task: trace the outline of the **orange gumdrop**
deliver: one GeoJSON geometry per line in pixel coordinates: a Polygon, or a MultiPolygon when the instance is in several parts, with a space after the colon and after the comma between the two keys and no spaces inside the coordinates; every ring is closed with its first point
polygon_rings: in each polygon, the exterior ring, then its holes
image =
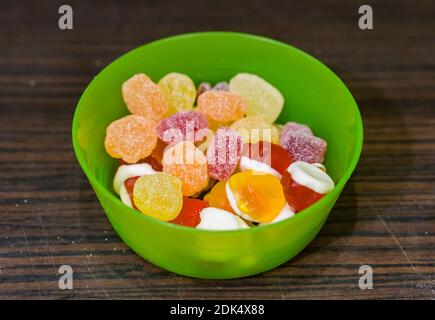
{"type": "Polygon", "coordinates": [[[204,113],[212,122],[217,123],[226,123],[235,121],[243,117],[245,113],[246,109],[246,103],[242,97],[233,93],[222,91],[217,91],[211,90],[205,92],[199,96],[198,101],[198,111],[204,113]]]}
{"type": "Polygon", "coordinates": [[[106,129],[105,148],[109,155],[115,158],[120,158],[128,163],[135,163],[144,158],[148,157],[156,146],[157,140],[157,135],[154,129],[154,123],[146,118],[136,115],[128,115],[111,123],[106,129]]]}
{"type": "Polygon", "coordinates": [[[191,142],[186,140],[167,148],[164,152],[162,161],[163,171],[179,178],[182,182],[182,192],[184,196],[191,196],[205,189],[208,185],[209,179],[207,169],[207,160],[205,155],[191,142]]]}
{"type": "Polygon", "coordinates": [[[122,95],[129,111],[134,114],[143,116],[155,122],[161,120],[168,111],[168,102],[161,88],[156,84],[147,76],[144,74],[138,74],[125,81],[122,87],[122,95]]]}
{"type": "Polygon", "coordinates": [[[160,163],[162,162],[163,155],[164,151],[167,146],[167,144],[161,140],[159,139],[158,138],[157,143],[155,148],[152,152],[151,156],[155,159],[160,163]]]}
{"type": "Polygon", "coordinates": [[[204,200],[208,202],[211,207],[215,207],[221,209],[234,213],[234,212],[227,198],[226,191],[226,185],[227,181],[226,180],[222,180],[215,184],[215,185],[210,191],[206,196],[205,194],[204,200]]]}
{"type": "Polygon", "coordinates": [[[286,202],[282,186],[278,178],[271,174],[264,174],[251,171],[236,173],[229,179],[228,184],[236,203],[237,207],[242,214],[250,218],[254,221],[264,223],[274,220],[284,206],[286,202]]]}

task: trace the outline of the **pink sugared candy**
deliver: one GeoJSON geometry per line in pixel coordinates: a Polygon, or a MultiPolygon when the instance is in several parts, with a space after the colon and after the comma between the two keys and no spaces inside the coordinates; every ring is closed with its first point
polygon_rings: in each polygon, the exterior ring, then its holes
{"type": "Polygon", "coordinates": [[[197,97],[203,93],[207,91],[212,90],[212,87],[210,83],[206,82],[201,82],[198,87],[197,90],[197,97]]]}
{"type": "Polygon", "coordinates": [[[218,91],[230,91],[229,85],[228,82],[224,81],[220,81],[222,82],[219,82],[213,86],[211,86],[211,84],[207,82],[201,82],[198,87],[197,90],[197,97],[201,94],[207,91],[213,90],[218,91]]]}
{"type": "Polygon", "coordinates": [[[241,156],[242,144],[240,135],[234,130],[230,128],[219,128],[216,132],[207,150],[208,172],[210,176],[218,180],[224,180],[230,177],[236,169],[236,168],[241,156]]]}
{"type": "Polygon", "coordinates": [[[157,127],[157,134],[160,139],[166,143],[173,144],[186,140],[193,142],[202,141],[206,134],[206,130],[208,127],[208,122],[204,114],[197,112],[185,111],[187,112],[178,112],[160,121],[157,127]]]}
{"type": "Polygon", "coordinates": [[[284,127],[280,137],[280,143],[283,148],[286,149],[290,156],[296,161],[304,161],[310,163],[322,163],[327,149],[327,145],[326,141],[318,137],[314,136],[310,128],[304,125],[292,122],[288,122],[284,127]]]}
{"type": "Polygon", "coordinates": [[[224,81],[220,81],[222,82],[218,82],[212,89],[212,90],[221,91],[230,91],[229,85],[228,82],[224,81]]]}
{"type": "Polygon", "coordinates": [[[281,132],[281,136],[291,133],[302,133],[310,135],[313,135],[313,133],[311,129],[306,125],[295,122],[287,122],[283,127],[281,132]]]}

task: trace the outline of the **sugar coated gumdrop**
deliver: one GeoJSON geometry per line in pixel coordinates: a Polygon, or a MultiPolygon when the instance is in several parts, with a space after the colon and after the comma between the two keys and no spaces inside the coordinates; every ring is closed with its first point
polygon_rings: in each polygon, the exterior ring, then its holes
{"type": "Polygon", "coordinates": [[[296,212],[300,211],[304,209],[317,201],[334,188],[334,183],[330,177],[320,168],[316,165],[301,161],[298,161],[291,164],[283,176],[281,182],[283,186],[285,196],[288,203],[296,212]]]}
{"type": "Polygon", "coordinates": [[[201,82],[198,87],[197,90],[197,97],[203,93],[207,91],[212,90],[212,87],[210,83],[206,82],[201,82]]]}
{"type": "Polygon", "coordinates": [[[175,224],[192,227],[196,227],[200,222],[200,214],[201,210],[209,206],[209,204],[205,201],[197,199],[192,199],[184,196],[183,201],[183,206],[179,214],[173,221],[169,221],[175,224]]]}
{"type": "Polygon", "coordinates": [[[290,164],[294,162],[286,150],[280,146],[266,141],[261,141],[254,144],[244,144],[242,154],[240,161],[240,171],[246,171],[251,170],[273,174],[280,179],[290,164]]]}
{"type": "Polygon", "coordinates": [[[205,153],[210,143],[213,139],[214,135],[214,131],[209,129],[207,129],[205,133],[205,135],[203,139],[197,143],[198,147],[199,150],[205,153]]]}
{"type": "Polygon", "coordinates": [[[231,122],[241,118],[244,114],[246,109],[246,104],[244,100],[241,96],[229,92],[221,91],[210,90],[205,92],[199,96],[198,101],[198,111],[203,113],[210,119],[215,122],[222,123],[231,122]]]}
{"type": "Polygon", "coordinates": [[[247,220],[261,223],[273,221],[283,208],[285,204],[285,199],[282,186],[278,178],[270,174],[258,174],[252,171],[247,171],[234,174],[228,181],[226,187],[226,191],[229,202],[234,211],[243,218],[247,220]]]}
{"type": "Polygon", "coordinates": [[[122,185],[127,179],[135,177],[139,177],[146,174],[152,174],[156,172],[149,163],[137,163],[135,164],[124,164],[119,166],[114,177],[113,182],[113,187],[115,192],[119,194],[120,193],[120,189],[122,185]]]}
{"type": "Polygon", "coordinates": [[[224,180],[230,177],[237,167],[241,154],[242,147],[241,138],[237,132],[230,128],[222,128],[217,130],[207,150],[208,171],[210,176],[218,180],[224,180]]]}
{"type": "Polygon", "coordinates": [[[204,200],[208,202],[211,207],[215,207],[221,209],[231,212],[233,212],[233,210],[227,198],[226,191],[226,185],[227,181],[223,180],[216,183],[207,195],[204,196],[204,200]]]}
{"type": "Polygon", "coordinates": [[[136,115],[128,115],[111,123],[106,129],[105,148],[109,155],[115,158],[120,158],[128,163],[134,163],[149,156],[155,147],[157,142],[157,136],[154,127],[154,123],[146,118],[136,115]]]}
{"type": "Polygon", "coordinates": [[[155,122],[159,121],[168,111],[168,102],[161,88],[156,84],[147,76],[144,74],[137,74],[122,84],[122,95],[129,111],[134,114],[143,116],[155,122]]]}
{"type": "MultiPolygon", "coordinates": [[[[155,149],[152,151],[151,156],[153,158],[161,164],[162,159],[163,155],[165,149],[168,145],[161,140],[159,139],[157,139],[157,143],[155,149]]],[[[162,170],[157,170],[160,171],[162,170]]]]}
{"type": "Polygon", "coordinates": [[[231,128],[237,131],[241,135],[243,143],[256,143],[260,141],[268,141],[277,144],[279,143],[279,132],[277,128],[265,122],[263,118],[251,116],[249,116],[240,119],[232,124],[231,128]]]}
{"type": "Polygon", "coordinates": [[[174,72],[166,75],[160,80],[158,84],[163,91],[167,99],[169,106],[168,114],[172,114],[176,112],[188,110],[192,109],[194,102],[196,98],[196,89],[194,84],[192,80],[186,75],[174,72]]]}
{"type": "Polygon", "coordinates": [[[272,124],[278,117],[284,105],[284,98],[280,92],[274,87],[263,79],[256,75],[245,73],[240,73],[231,79],[229,84],[231,92],[235,93],[241,96],[246,100],[247,106],[246,114],[249,116],[258,116],[263,118],[267,123],[272,124]]]}
{"type": "Polygon", "coordinates": [[[294,122],[287,122],[283,127],[282,126],[281,135],[286,136],[284,135],[295,133],[297,132],[298,133],[310,135],[313,135],[313,133],[310,128],[306,125],[294,122]]]}
{"type": "Polygon", "coordinates": [[[174,219],[177,217],[181,210],[183,202],[182,191],[182,182],[178,178],[164,172],[158,172],[156,173],[142,176],[135,182],[133,192],[134,204],[142,213],[164,221],[169,221],[174,219]]]}
{"type": "Polygon", "coordinates": [[[228,91],[226,92],[230,91],[229,85],[228,82],[224,81],[220,81],[222,82],[219,82],[214,86],[212,90],[221,91],[228,91]]]}
{"type": "Polygon", "coordinates": [[[207,160],[204,154],[190,141],[183,141],[166,149],[164,153],[162,162],[163,166],[163,171],[179,178],[182,182],[182,190],[184,196],[191,196],[207,187],[209,179],[207,171],[207,160]]]}
{"type": "Polygon", "coordinates": [[[326,141],[322,139],[310,134],[302,133],[299,131],[294,132],[290,131],[282,132],[280,139],[280,144],[290,155],[295,161],[305,161],[311,163],[319,163],[323,162],[325,153],[327,149],[327,145],[326,141]]]}
{"type": "Polygon", "coordinates": [[[205,115],[199,112],[187,111],[176,113],[160,121],[157,127],[157,134],[160,139],[166,143],[170,144],[177,143],[183,140],[186,140],[194,142],[201,141],[207,134],[208,123],[205,115]]]}

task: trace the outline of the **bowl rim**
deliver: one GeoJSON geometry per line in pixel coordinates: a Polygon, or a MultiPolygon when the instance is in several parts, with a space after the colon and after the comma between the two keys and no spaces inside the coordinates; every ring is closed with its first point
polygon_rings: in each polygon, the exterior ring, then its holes
{"type": "Polygon", "coordinates": [[[314,211],[324,203],[330,202],[337,192],[339,197],[339,195],[355,169],[361,154],[363,143],[363,124],[361,114],[354,98],[345,84],[330,68],[309,54],[289,44],[273,39],[262,36],[247,33],[224,31],[206,31],[180,34],[167,37],[146,43],[123,54],[104,67],[87,85],[78,102],[74,113],[72,125],[72,139],[73,149],[80,166],[93,187],[96,188],[106,196],[111,201],[117,201],[122,204],[120,198],[108,190],[93,174],[87,164],[78,142],[78,115],[85,99],[89,93],[90,89],[104,71],[112,65],[146,47],[157,45],[175,40],[179,40],[197,37],[208,37],[212,36],[223,37],[238,37],[268,43],[288,49],[292,50],[310,60],[320,68],[326,69],[341,86],[344,92],[350,99],[349,107],[354,108],[356,125],[356,149],[348,166],[340,179],[335,185],[334,189],[312,205],[296,214],[290,219],[285,219],[278,222],[245,229],[219,231],[198,229],[162,221],[142,213],[132,208],[125,206],[129,211],[140,219],[145,219],[146,222],[153,223],[185,233],[226,235],[230,234],[260,232],[283,226],[284,224],[297,223],[298,219],[314,214],[314,211]]]}

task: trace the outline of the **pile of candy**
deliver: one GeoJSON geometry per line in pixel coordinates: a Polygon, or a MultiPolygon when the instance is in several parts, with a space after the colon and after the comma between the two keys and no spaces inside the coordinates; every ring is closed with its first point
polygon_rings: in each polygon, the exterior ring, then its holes
{"type": "Polygon", "coordinates": [[[290,217],[317,201],[334,188],[334,184],[322,164],[328,145],[323,139],[316,137],[308,126],[293,122],[284,125],[274,124],[284,106],[284,98],[277,89],[258,76],[246,73],[237,74],[228,82],[221,82],[212,87],[209,83],[201,83],[197,88],[188,76],[178,73],[169,73],[156,84],[145,74],[136,74],[122,85],[122,96],[130,114],[109,124],[106,132],[105,147],[109,155],[120,160],[120,165],[115,175],[113,184],[115,192],[119,194],[123,203],[157,219],[181,225],[210,230],[229,230],[246,228],[276,222],[290,217]]]}

